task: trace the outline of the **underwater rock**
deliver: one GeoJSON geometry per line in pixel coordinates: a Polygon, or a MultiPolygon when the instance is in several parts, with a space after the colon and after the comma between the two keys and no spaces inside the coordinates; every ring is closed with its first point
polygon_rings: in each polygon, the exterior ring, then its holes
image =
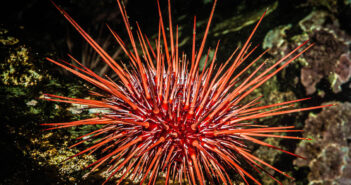
{"type": "MultiPolygon", "coordinates": [[[[270,164],[274,164],[278,159],[281,154],[281,152],[276,150],[272,148],[266,147],[259,147],[254,153],[254,155],[258,157],[264,161],[269,163],[270,164]]],[[[280,144],[281,139],[273,138],[267,138],[263,141],[271,145],[281,147],[279,148],[284,148],[280,144]]],[[[263,183],[267,185],[271,185],[276,184],[276,181],[275,181],[271,178],[263,174],[260,174],[260,176],[262,180],[263,183]]],[[[275,174],[275,171],[270,169],[267,171],[271,174],[275,174]]]]}
{"type": "Polygon", "coordinates": [[[308,175],[309,184],[335,184],[346,185],[351,184],[351,115],[351,103],[348,102],[344,103],[337,102],[335,106],[326,108],[316,115],[310,114],[308,119],[305,122],[305,131],[303,136],[306,137],[312,138],[312,141],[303,141],[299,143],[295,153],[302,156],[306,157],[306,160],[302,159],[297,159],[293,162],[300,167],[309,167],[310,171],[308,175]]]}
{"type": "Polygon", "coordinates": [[[339,79],[341,83],[345,83],[350,79],[351,75],[351,58],[350,60],[351,55],[349,54],[342,54],[339,59],[339,62],[337,66],[336,70],[335,70],[339,77],[339,79]]]}
{"type": "Polygon", "coordinates": [[[303,55],[303,59],[307,62],[307,66],[304,66],[301,70],[301,82],[304,86],[307,94],[313,94],[316,90],[316,84],[323,78],[328,78],[334,93],[337,93],[341,91],[340,85],[348,81],[351,73],[350,62],[348,55],[349,55],[349,44],[344,41],[345,40],[338,39],[337,31],[342,31],[336,29],[321,28],[320,30],[316,30],[309,35],[310,39],[316,44],[310,51],[303,55]],[[341,69],[341,67],[346,67],[346,69],[341,69]],[[343,59],[342,64],[340,59],[343,59]]]}
{"type": "Polygon", "coordinates": [[[338,11],[338,6],[340,6],[341,2],[342,1],[330,0],[307,0],[306,4],[305,5],[309,6],[322,8],[326,9],[331,12],[333,13],[337,13],[338,11]]]}
{"type": "MultiPolygon", "coordinates": [[[[86,88],[79,84],[79,81],[72,82],[62,78],[58,78],[48,73],[50,66],[44,59],[45,55],[35,51],[27,40],[21,37],[21,33],[25,29],[14,27],[16,28],[4,29],[0,28],[0,53],[2,53],[3,59],[0,63],[0,92],[2,100],[0,104],[1,110],[0,116],[2,119],[0,126],[0,145],[3,154],[0,169],[3,173],[3,176],[0,175],[0,184],[51,184],[53,181],[56,184],[71,184],[78,181],[81,182],[76,176],[81,177],[84,172],[82,169],[94,161],[93,155],[87,155],[69,160],[63,161],[80,151],[77,149],[68,149],[68,145],[74,143],[74,137],[67,137],[68,133],[61,133],[54,136],[50,133],[42,131],[43,127],[38,124],[59,118],[63,119],[67,118],[82,117],[89,113],[80,111],[79,114],[74,112],[79,110],[73,106],[68,106],[63,104],[57,105],[39,99],[43,89],[59,91],[59,93],[71,96],[86,94],[86,88]],[[45,176],[47,179],[40,179],[45,176]]],[[[97,181],[101,182],[102,177],[95,175],[83,180],[86,181],[97,181]]],[[[69,132],[79,132],[74,129],[69,132]]]]}
{"type": "Polygon", "coordinates": [[[0,28],[0,40],[1,46],[3,50],[4,56],[4,61],[0,63],[0,76],[1,80],[4,85],[10,85],[27,87],[32,86],[37,84],[44,79],[49,77],[47,76],[43,76],[37,67],[33,63],[33,58],[30,54],[30,49],[25,45],[19,42],[19,39],[14,37],[9,34],[8,30],[0,28]]]}
{"type": "Polygon", "coordinates": [[[303,5],[302,3],[302,7],[310,7],[327,10],[327,11],[331,13],[336,14],[342,15],[343,11],[349,11],[350,9],[351,1],[349,0],[307,0],[303,5]]]}
{"type": "Polygon", "coordinates": [[[83,155],[77,158],[66,160],[70,157],[74,155],[80,151],[76,149],[72,149],[68,148],[68,142],[74,139],[67,136],[62,136],[66,142],[62,143],[57,143],[52,141],[58,141],[57,135],[53,135],[52,133],[44,133],[41,137],[37,138],[32,138],[31,141],[32,147],[31,145],[32,150],[28,151],[32,159],[37,162],[39,166],[53,166],[58,169],[60,175],[64,176],[70,181],[76,181],[75,176],[74,178],[74,173],[81,172],[84,168],[96,160],[92,155],[83,155]],[[59,146],[57,149],[57,144],[59,146]]]}
{"type": "Polygon", "coordinates": [[[295,48],[297,44],[310,39],[315,45],[300,57],[297,61],[303,66],[300,70],[300,82],[305,88],[306,94],[309,95],[316,92],[318,83],[323,79],[329,80],[330,86],[334,93],[341,92],[341,85],[349,81],[351,76],[350,49],[351,37],[344,31],[340,29],[339,23],[335,16],[329,14],[328,12],[316,10],[311,12],[311,13],[299,22],[299,28],[302,32],[298,34],[287,36],[286,31],[292,28],[290,25],[280,26],[270,31],[266,36],[263,44],[263,48],[273,48],[268,52],[273,55],[279,54],[279,56],[284,56],[294,48],[295,48]]]}
{"type": "Polygon", "coordinates": [[[246,13],[245,14],[241,14],[236,16],[230,17],[224,20],[223,20],[215,25],[214,26],[211,32],[213,32],[213,35],[217,37],[220,36],[226,35],[230,33],[236,32],[248,26],[253,24],[257,21],[258,21],[262,14],[266,11],[266,16],[273,12],[278,6],[278,1],[275,1],[268,5],[255,7],[255,9],[248,8],[248,10],[244,12],[246,13]]]}
{"type": "MultiPolygon", "coordinates": [[[[251,100],[258,97],[263,97],[258,101],[260,101],[260,105],[266,105],[273,104],[277,102],[281,102],[290,101],[297,99],[296,95],[292,91],[288,90],[282,90],[281,87],[281,83],[277,77],[278,76],[274,76],[260,87],[256,89],[249,95],[244,100],[245,103],[247,103],[251,100]]],[[[258,120],[261,122],[265,122],[265,124],[272,125],[281,121],[285,116],[281,116],[283,117],[277,117],[259,118],[258,120]]]]}
{"type": "Polygon", "coordinates": [[[274,56],[280,54],[279,52],[283,50],[284,51],[286,51],[288,46],[288,43],[286,42],[287,36],[286,31],[290,29],[291,29],[292,25],[290,24],[286,25],[281,25],[269,31],[265,37],[263,43],[263,48],[266,49],[270,48],[269,53],[274,56]]]}
{"type": "Polygon", "coordinates": [[[0,29],[0,43],[5,46],[11,46],[16,44],[20,41],[18,39],[12,36],[9,36],[8,34],[8,30],[1,28],[0,29]]]}

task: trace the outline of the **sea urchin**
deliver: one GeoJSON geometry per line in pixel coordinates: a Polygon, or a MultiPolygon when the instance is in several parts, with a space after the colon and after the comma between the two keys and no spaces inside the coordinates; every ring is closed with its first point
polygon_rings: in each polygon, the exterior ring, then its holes
{"type": "Polygon", "coordinates": [[[91,172],[108,163],[107,169],[109,176],[106,182],[119,173],[119,184],[126,178],[143,183],[147,178],[149,184],[154,184],[158,176],[163,173],[165,180],[165,184],[169,184],[170,180],[192,184],[203,184],[219,182],[226,184],[231,184],[231,179],[228,174],[234,172],[240,175],[247,184],[247,177],[256,183],[261,184],[244,167],[249,166],[253,169],[266,172],[270,177],[279,182],[264,169],[269,168],[287,177],[293,178],[250,153],[247,144],[253,143],[273,148],[294,156],[296,155],[261,141],[256,137],[271,137],[291,139],[306,139],[301,137],[275,135],[275,133],[298,132],[302,130],[293,130],[294,126],[271,127],[252,123],[254,119],[320,108],[324,106],[301,108],[292,108],[295,103],[307,99],[301,99],[269,105],[259,106],[259,96],[248,103],[243,103],[243,99],[307,50],[312,44],[302,49],[306,42],[299,46],[273,65],[265,68],[265,61],[244,78],[244,73],[264,55],[267,51],[261,54],[250,63],[244,65],[244,70],[237,70],[258,47],[251,47],[250,41],[264,15],[260,19],[245,43],[240,50],[238,47],[222,65],[215,64],[219,41],[211,60],[208,53],[204,55],[204,47],[217,0],[215,0],[200,47],[196,50],[196,19],[194,19],[192,50],[190,57],[178,51],[178,26],[173,27],[170,4],[168,0],[168,30],[166,30],[158,0],[159,26],[154,49],[147,36],[142,33],[137,22],[136,34],[132,32],[124,5],[118,0],[117,1],[129,37],[131,48],[109,27],[111,32],[122,49],[129,58],[130,68],[123,67],[115,61],[62,9],[55,5],[66,18],[95,50],[100,55],[102,60],[117,74],[119,81],[114,81],[107,77],[99,76],[89,69],[82,65],[74,57],[68,56],[79,65],[75,66],[63,61],[59,62],[49,58],[47,60],[69,71],[99,88],[101,93],[93,92],[97,100],[79,99],[47,94],[44,99],[52,101],[79,104],[103,110],[100,114],[93,118],[65,123],[47,123],[42,125],[51,126],[47,130],[86,125],[103,125],[103,127],[79,137],[80,141],[74,147],[86,141],[94,140],[90,147],[78,153],[73,157],[87,153],[100,152],[102,157],[90,165],[91,172]],[[199,69],[199,63],[203,55],[206,59],[203,69],[199,69]]]}

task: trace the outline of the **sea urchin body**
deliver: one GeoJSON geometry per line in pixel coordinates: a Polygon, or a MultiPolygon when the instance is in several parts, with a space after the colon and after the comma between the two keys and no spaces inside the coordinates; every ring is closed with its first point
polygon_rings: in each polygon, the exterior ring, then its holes
{"type": "MultiPolygon", "coordinates": [[[[208,53],[204,55],[204,47],[216,4],[215,0],[200,47],[196,50],[196,19],[194,19],[192,50],[190,57],[178,51],[178,26],[173,27],[170,4],[168,0],[168,31],[165,28],[159,4],[159,27],[158,37],[155,41],[156,48],[152,47],[148,38],[142,33],[138,23],[136,35],[132,33],[124,5],[117,0],[129,38],[132,49],[130,50],[121,38],[110,28],[111,33],[129,58],[131,68],[123,67],[115,61],[61,8],[55,5],[69,21],[119,77],[119,81],[114,81],[107,77],[98,76],[91,70],[80,64],[77,60],[70,56],[79,66],[74,66],[64,61],[60,62],[47,58],[51,62],[57,64],[99,88],[102,93],[92,92],[97,96],[97,100],[79,99],[46,94],[45,99],[53,101],[86,105],[92,108],[97,108],[104,111],[94,118],[64,123],[48,123],[44,124],[51,127],[47,130],[85,125],[103,125],[103,127],[80,137],[81,141],[74,145],[78,145],[86,141],[95,140],[91,146],[72,157],[86,153],[101,152],[102,157],[88,167],[93,171],[108,163],[108,170],[109,176],[106,182],[116,175],[120,175],[118,184],[126,178],[142,182],[148,180],[149,184],[154,184],[157,177],[164,173],[166,185],[172,180],[180,183],[201,184],[220,182],[231,185],[229,171],[238,173],[247,184],[247,177],[256,183],[261,184],[244,168],[249,165],[254,169],[266,172],[265,168],[272,169],[290,178],[290,176],[253,155],[246,146],[249,142],[273,148],[292,155],[296,155],[261,141],[256,137],[273,137],[291,139],[306,139],[297,137],[277,135],[274,133],[299,132],[293,126],[271,127],[252,123],[254,119],[320,108],[323,106],[293,109],[293,104],[307,99],[302,99],[262,106],[257,105],[260,97],[244,104],[242,100],[313,45],[302,48],[307,42],[292,51],[272,66],[263,68],[264,62],[249,74],[244,73],[266,53],[264,52],[252,61],[246,64],[244,70],[238,71],[239,66],[247,62],[247,58],[255,51],[256,47],[251,47],[250,40],[264,16],[259,20],[251,34],[241,49],[236,49],[225,63],[216,66],[215,62],[218,48],[218,44],[211,60],[208,53]],[[202,56],[206,59],[203,69],[199,69],[199,63],[202,56]]],[[[267,172],[269,176],[278,182],[274,177],[267,172]]]]}

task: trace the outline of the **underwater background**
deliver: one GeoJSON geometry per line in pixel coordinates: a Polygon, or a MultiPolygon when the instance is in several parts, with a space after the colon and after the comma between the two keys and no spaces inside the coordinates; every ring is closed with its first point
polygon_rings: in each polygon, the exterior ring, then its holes
{"type": "MultiPolygon", "coordinates": [[[[268,138],[264,141],[283,149],[304,156],[305,160],[296,158],[270,148],[253,145],[249,147],[255,155],[294,177],[295,181],[286,178],[271,171],[283,184],[338,185],[351,185],[351,179],[351,29],[351,0],[218,0],[206,47],[215,48],[217,41],[221,40],[217,62],[224,62],[235,48],[243,44],[253,27],[266,9],[267,13],[253,39],[253,45],[259,44],[259,50],[272,49],[263,57],[273,63],[305,41],[310,39],[315,45],[281,72],[251,94],[250,99],[263,95],[262,104],[270,104],[307,97],[312,97],[309,101],[299,103],[298,107],[304,107],[335,103],[336,105],[325,109],[266,118],[256,121],[272,126],[294,125],[304,131],[300,136],[311,138],[311,141],[297,141],[272,138],[268,138]]],[[[103,174],[95,173],[82,178],[87,171],[84,167],[96,160],[97,156],[87,154],[67,161],[64,159],[79,152],[81,148],[67,148],[75,142],[75,138],[94,129],[90,126],[49,131],[44,131],[40,123],[63,122],[87,118],[95,112],[84,110],[81,106],[46,101],[42,99],[43,93],[47,93],[71,97],[89,98],[88,91],[95,88],[89,84],[57,66],[47,61],[45,57],[68,59],[67,54],[71,54],[98,74],[116,77],[111,70],[101,63],[99,58],[74,29],[48,0],[35,0],[27,1],[13,0],[2,4],[0,28],[0,121],[0,184],[8,185],[25,184],[101,184],[105,179],[103,174]]],[[[56,0],[55,3],[62,7],[94,38],[117,60],[129,62],[106,27],[106,23],[119,33],[122,38],[128,38],[115,0],[56,0]]],[[[180,50],[190,53],[193,21],[193,16],[197,15],[197,30],[199,38],[203,35],[213,0],[177,0],[172,2],[173,23],[180,26],[180,50]]],[[[125,3],[131,23],[138,21],[144,33],[153,39],[157,37],[158,25],[158,17],[156,0],[139,1],[135,0],[127,0],[125,3]]],[[[268,175],[255,173],[255,177],[264,184],[276,184],[268,175]]],[[[160,0],[162,12],[167,12],[167,1],[160,0]]],[[[235,184],[244,184],[239,177],[235,184]]],[[[162,177],[157,183],[164,184],[162,177]]]]}

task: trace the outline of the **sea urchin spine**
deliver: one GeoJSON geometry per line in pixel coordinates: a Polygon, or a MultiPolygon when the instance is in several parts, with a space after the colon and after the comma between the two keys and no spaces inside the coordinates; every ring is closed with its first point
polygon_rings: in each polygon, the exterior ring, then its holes
{"type": "Polygon", "coordinates": [[[247,177],[256,183],[261,184],[243,166],[250,166],[254,169],[263,171],[279,183],[281,183],[263,168],[270,168],[290,178],[290,176],[253,155],[246,146],[250,142],[276,149],[294,156],[301,157],[260,140],[255,137],[271,137],[291,139],[307,139],[298,137],[278,135],[274,133],[301,132],[292,126],[271,127],[252,123],[254,119],[320,108],[325,106],[320,106],[304,108],[292,108],[294,103],[306,100],[302,99],[262,106],[258,106],[260,97],[244,104],[242,100],[312,46],[312,44],[299,51],[307,42],[302,44],[271,66],[264,68],[265,62],[261,64],[250,74],[244,77],[244,73],[268,51],[265,51],[246,66],[242,71],[238,71],[238,67],[244,63],[257,47],[251,47],[250,41],[262,19],[263,14],[245,43],[241,49],[237,48],[223,65],[215,65],[219,41],[211,60],[208,53],[203,55],[206,40],[217,0],[215,0],[200,47],[196,51],[196,18],[194,22],[191,58],[178,50],[178,25],[174,29],[172,25],[171,8],[168,0],[168,19],[169,35],[167,35],[158,1],[159,22],[158,37],[155,42],[156,48],[152,47],[148,37],[142,33],[137,22],[136,40],[130,26],[124,5],[117,0],[130,41],[133,50],[128,49],[127,45],[112,29],[108,27],[118,43],[130,60],[130,68],[123,67],[115,61],[61,8],[55,5],[66,18],[96,51],[104,62],[112,68],[120,80],[116,82],[107,77],[101,77],[79,63],[76,59],[69,55],[79,66],[75,66],[63,61],[58,62],[48,57],[49,61],[69,71],[99,88],[103,93],[92,92],[99,100],[92,100],[66,97],[48,94],[44,95],[46,100],[86,105],[92,108],[98,108],[104,111],[94,118],[64,123],[47,123],[42,125],[52,126],[46,130],[86,125],[103,125],[103,127],[80,137],[81,141],[72,146],[76,146],[86,141],[94,140],[93,145],[71,157],[79,156],[85,153],[101,152],[102,157],[90,165],[91,172],[109,162],[108,170],[109,176],[105,182],[109,181],[116,174],[120,175],[118,184],[127,178],[143,183],[147,178],[149,184],[154,184],[159,174],[165,174],[165,183],[169,184],[171,179],[180,183],[201,184],[220,182],[227,184],[232,182],[227,171],[235,171],[248,184],[247,177]],[[200,70],[198,66],[202,55],[206,58],[204,67],[200,70]]]}

